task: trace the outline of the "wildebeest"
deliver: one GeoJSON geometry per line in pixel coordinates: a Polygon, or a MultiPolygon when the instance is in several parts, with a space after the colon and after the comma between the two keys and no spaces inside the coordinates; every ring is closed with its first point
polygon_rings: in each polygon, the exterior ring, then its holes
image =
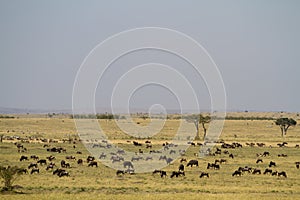
{"type": "Polygon", "coordinates": [[[285,171],[281,171],[283,172],[278,172],[277,174],[278,176],[282,176],[286,178],[287,178],[287,175],[285,171]]]}
{"type": "Polygon", "coordinates": [[[118,149],[116,153],[119,154],[124,155],[125,153],[126,152],[122,149],[118,149]]]}
{"type": "Polygon", "coordinates": [[[117,170],[116,173],[117,176],[121,174],[124,175],[125,173],[125,171],[123,170],[117,170]]]}
{"type": "Polygon", "coordinates": [[[177,152],[174,150],[170,150],[169,154],[173,154],[171,153],[175,154],[177,152]]]}
{"type": "Polygon", "coordinates": [[[32,169],[30,174],[37,173],[39,173],[39,169],[38,168],[34,168],[32,169]]]}
{"type": "Polygon", "coordinates": [[[179,171],[173,171],[170,177],[171,178],[175,177],[174,176],[178,177],[181,176],[185,176],[185,172],[179,171]]]}
{"type": "Polygon", "coordinates": [[[72,156],[66,156],[65,158],[70,160],[74,159],[72,160],[76,160],[75,156],[70,155],[72,156]]]}
{"type": "Polygon", "coordinates": [[[92,166],[98,167],[97,161],[91,161],[88,165],[88,167],[94,167],[92,166]]]}
{"type": "Polygon", "coordinates": [[[271,174],[272,173],[272,169],[265,169],[264,173],[262,174],[269,174],[267,173],[271,174]]]}
{"type": "Polygon", "coordinates": [[[181,158],[180,163],[185,162],[187,162],[186,158],[181,158]]]}
{"type": "Polygon", "coordinates": [[[31,155],[30,158],[34,160],[38,160],[39,158],[39,157],[35,155],[31,155]]]}
{"type": "Polygon", "coordinates": [[[56,169],[57,170],[53,171],[53,175],[57,174],[59,177],[66,176],[70,176],[68,172],[66,170],[62,169],[58,169],[60,168],[56,169]]]}
{"type": "Polygon", "coordinates": [[[167,164],[172,164],[170,163],[174,160],[171,158],[167,158],[166,161],[167,164]]]}
{"type": "Polygon", "coordinates": [[[28,157],[23,155],[20,157],[20,161],[28,160],[28,157]]]}
{"type": "Polygon", "coordinates": [[[133,142],[134,146],[142,146],[142,144],[138,142],[134,141],[133,142]]]}
{"type": "Polygon", "coordinates": [[[287,155],[285,154],[278,154],[278,157],[287,157],[287,155]]]}
{"type": "Polygon", "coordinates": [[[201,178],[207,176],[205,177],[209,178],[209,174],[204,172],[201,172],[200,176],[198,177],[201,178]]]}
{"type": "Polygon", "coordinates": [[[228,156],[233,159],[235,157],[233,156],[235,155],[231,154],[228,156]]]}
{"type": "Polygon", "coordinates": [[[47,157],[46,157],[50,162],[55,159],[55,157],[51,155],[47,157]]]}
{"type": "Polygon", "coordinates": [[[77,162],[77,164],[82,165],[83,164],[83,160],[82,159],[78,159],[77,162]]]}
{"type": "Polygon", "coordinates": [[[253,174],[261,174],[261,170],[259,169],[254,169],[252,173],[253,174]]]}
{"type": "Polygon", "coordinates": [[[95,160],[95,157],[91,156],[88,156],[87,159],[87,163],[88,163],[95,160]]]}
{"type": "Polygon", "coordinates": [[[99,159],[105,159],[106,158],[106,154],[102,152],[100,156],[99,155],[99,159]]]}
{"type": "Polygon", "coordinates": [[[155,169],[152,174],[154,175],[155,174],[159,173],[160,175],[161,171],[162,170],[157,170],[155,169]]]}
{"type": "Polygon", "coordinates": [[[67,164],[65,160],[61,160],[61,167],[64,168],[70,168],[70,164],[68,162],[67,164]]]}
{"type": "Polygon", "coordinates": [[[159,160],[166,160],[167,158],[165,155],[164,156],[160,156],[159,160]]]}
{"type": "Polygon", "coordinates": [[[133,156],[131,159],[132,163],[134,161],[138,161],[143,159],[143,157],[139,156],[133,156]]]}
{"type": "Polygon", "coordinates": [[[257,159],[256,164],[257,162],[257,164],[261,162],[262,164],[263,162],[263,160],[261,159],[257,159]]]}
{"type": "Polygon", "coordinates": [[[267,156],[270,156],[270,153],[266,151],[261,155],[265,157],[267,156]]]}
{"type": "Polygon", "coordinates": [[[181,164],[179,166],[179,171],[184,171],[184,166],[185,165],[181,164]]]}
{"type": "Polygon", "coordinates": [[[55,163],[50,163],[46,168],[46,170],[53,169],[55,165],[55,163]]]}
{"type": "Polygon", "coordinates": [[[28,169],[30,169],[34,167],[37,168],[37,164],[35,163],[30,163],[28,167],[28,169]]]}
{"type": "Polygon", "coordinates": [[[216,170],[220,169],[220,165],[213,163],[208,163],[207,168],[208,169],[213,168],[214,169],[218,169],[216,170]]]}
{"type": "Polygon", "coordinates": [[[148,160],[152,160],[154,159],[150,156],[147,156],[145,160],[148,161],[148,160]]]}
{"type": "Polygon", "coordinates": [[[193,165],[198,166],[196,167],[200,166],[198,164],[198,160],[190,160],[187,165],[187,168],[189,166],[193,167],[193,165]]]}
{"type": "Polygon", "coordinates": [[[43,165],[45,164],[46,166],[47,162],[45,159],[41,159],[37,161],[38,164],[43,165]]]}
{"type": "Polygon", "coordinates": [[[242,174],[242,172],[237,170],[231,175],[234,176],[241,176],[242,174]]]}
{"type": "Polygon", "coordinates": [[[123,164],[124,168],[128,167],[126,168],[132,168],[133,170],[134,167],[132,163],[133,162],[128,161],[124,161],[123,164]]]}
{"type": "Polygon", "coordinates": [[[160,173],[161,178],[166,177],[167,177],[167,175],[166,171],[161,170],[160,173]]]}
{"type": "Polygon", "coordinates": [[[297,170],[298,168],[299,170],[300,162],[295,162],[297,170]]]}
{"type": "Polygon", "coordinates": [[[271,162],[270,160],[269,167],[276,166],[276,163],[272,161],[271,162]]]}

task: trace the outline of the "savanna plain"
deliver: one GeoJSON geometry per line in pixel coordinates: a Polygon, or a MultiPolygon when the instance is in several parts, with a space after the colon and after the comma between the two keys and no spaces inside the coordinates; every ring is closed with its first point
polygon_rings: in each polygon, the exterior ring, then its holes
{"type": "MultiPolygon", "coordinates": [[[[300,143],[300,129],[299,125],[300,119],[297,113],[228,113],[232,116],[255,117],[291,117],[298,121],[297,125],[289,128],[286,136],[282,137],[279,126],[275,125],[274,120],[226,120],[217,144],[212,149],[212,154],[203,157],[199,157],[202,141],[195,141],[195,145],[190,145],[184,154],[169,165],[160,170],[167,171],[167,177],[161,178],[160,174],[147,173],[123,174],[117,175],[115,170],[106,166],[97,158],[98,167],[88,167],[87,158],[90,154],[80,140],[73,119],[66,115],[57,115],[50,117],[46,115],[17,115],[10,119],[0,119],[0,133],[3,139],[0,145],[0,165],[5,167],[10,166],[16,166],[27,169],[30,164],[38,161],[30,158],[33,154],[44,160],[51,155],[56,158],[51,162],[55,163],[54,169],[46,170],[47,165],[38,165],[39,173],[29,173],[20,175],[14,183],[15,186],[13,192],[1,191],[0,199],[20,199],[24,200],[47,199],[169,199],[300,199],[300,172],[295,163],[300,161],[300,148],[296,148],[300,143]],[[52,174],[54,170],[61,167],[61,160],[65,160],[71,165],[66,170],[70,175],[61,177],[52,174]],[[262,174],[254,174],[250,172],[244,172],[239,176],[231,176],[238,168],[246,167],[254,169],[260,169],[262,174]],[[169,177],[173,171],[177,171],[180,164],[184,165],[185,176],[169,177]],[[208,164],[221,159],[227,160],[220,165],[220,169],[207,169],[208,164]],[[227,144],[238,143],[243,147],[222,149],[220,141],[227,144]],[[266,169],[279,172],[286,171],[287,177],[263,173],[266,169]],[[59,147],[67,151],[59,153],[46,151],[46,148],[59,147]],[[199,160],[199,166],[187,167],[188,160],[199,160]],[[202,171],[208,173],[209,177],[199,177],[202,171]],[[28,160],[20,161],[21,156],[27,156],[28,160]],[[268,167],[271,161],[276,163],[276,166],[268,167]],[[74,156],[76,159],[66,159],[66,156],[74,156]],[[217,149],[221,149],[221,153],[213,154],[217,149]],[[17,144],[24,146],[18,150],[17,144]],[[82,164],[77,163],[79,159],[83,160],[82,164]],[[180,162],[183,157],[187,162],[180,162]],[[281,147],[277,144],[287,143],[281,147]],[[269,155],[261,156],[267,151],[269,155]],[[258,158],[264,161],[257,163],[258,158]],[[265,144],[258,147],[257,143],[265,144]],[[235,158],[228,157],[231,153],[235,158]]],[[[127,151],[147,153],[151,150],[163,150],[163,143],[171,141],[179,126],[180,120],[170,117],[166,121],[162,130],[156,135],[146,138],[135,138],[122,132],[114,120],[97,120],[99,124],[111,142],[127,151]],[[152,148],[146,148],[146,140],[151,141],[152,148]],[[132,145],[133,140],[143,145],[139,146],[132,145]]],[[[151,120],[135,117],[134,122],[141,126],[146,126],[151,120]]],[[[204,130],[199,126],[201,136],[204,130]]],[[[120,119],[121,123],[127,119],[120,119]]],[[[195,132],[195,128],[190,130],[195,132]]]]}

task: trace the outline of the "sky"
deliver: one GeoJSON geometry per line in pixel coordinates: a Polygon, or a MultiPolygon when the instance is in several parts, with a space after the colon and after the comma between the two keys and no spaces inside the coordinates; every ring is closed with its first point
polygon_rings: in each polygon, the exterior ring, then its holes
{"type": "MultiPolygon", "coordinates": [[[[300,1],[294,0],[271,0],[259,1],[229,0],[193,1],[159,0],[143,1],[139,0],[117,1],[75,1],[68,0],[60,1],[56,0],[42,1],[0,0],[0,107],[11,108],[40,109],[71,109],[73,88],[77,73],[84,60],[97,45],[109,37],[125,30],[144,27],[161,27],[175,30],[190,36],[204,47],[218,67],[224,83],[228,110],[279,111],[300,112],[299,78],[300,70],[300,1]]],[[[201,109],[209,109],[211,103],[209,93],[203,77],[196,76],[190,66],[180,58],[165,52],[154,50],[142,50],[125,56],[113,63],[103,78],[99,82],[95,96],[96,107],[105,108],[110,106],[112,90],[121,76],[134,66],[151,62],[167,64],[173,67],[189,79],[195,90],[201,109]]],[[[145,85],[134,92],[129,103],[131,108],[148,108],[159,103],[168,109],[178,109],[180,102],[169,88],[164,88],[158,85],[145,85]]]]}

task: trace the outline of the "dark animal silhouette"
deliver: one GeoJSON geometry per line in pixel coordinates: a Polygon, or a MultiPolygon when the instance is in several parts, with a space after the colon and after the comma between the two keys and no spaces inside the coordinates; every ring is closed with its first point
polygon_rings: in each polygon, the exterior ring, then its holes
{"type": "Polygon", "coordinates": [[[241,176],[242,174],[242,172],[237,170],[231,175],[234,176],[241,176]]]}
{"type": "Polygon", "coordinates": [[[179,171],[173,171],[170,177],[171,178],[175,177],[174,176],[178,177],[181,176],[185,176],[185,172],[179,171]]]}
{"type": "Polygon", "coordinates": [[[92,166],[98,167],[97,161],[91,161],[88,165],[88,167],[94,167],[92,166]]]}
{"type": "Polygon", "coordinates": [[[201,172],[200,177],[199,175],[200,178],[205,177],[209,178],[209,174],[204,172],[201,172]]]}
{"type": "Polygon", "coordinates": [[[276,163],[272,161],[271,162],[270,160],[269,167],[276,166],[276,163]]]}
{"type": "Polygon", "coordinates": [[[262,174],[271,174],[272,173],[272,169],[265,169],[264,173],[262,174]]]}
{"type": "Polygon", "coordinates": [[[39,173],[39,169],[38,168],[34,168],[32,169],[30,174],[37,173],[39,173]]]}
{"type": "Polygon", "coordinates": [[[23,155],[20,157],[20,161],[28,160],[28,157],[23,155]]]}
{"type": "Polygon", "coordinates": [[[193,167],[193,165],[197,166],[198,167],[199,166],[198,161],[199,160],[190,160],[187,165],[187,168],[189,166],[193,167]]]}
{"type": "Polygon", "coordinates": [[[179,166],[179,171],[184,171],[184,166],[185,165],[181,164],[179,166]]]}
{"type": "Polygon", "coordinates": [[[132,163],[133,162],[128,161],[124,161],[123,164],[124,168],[128,167],[126,168],[132,168],[133,170],[134,167],[132,163]]]}

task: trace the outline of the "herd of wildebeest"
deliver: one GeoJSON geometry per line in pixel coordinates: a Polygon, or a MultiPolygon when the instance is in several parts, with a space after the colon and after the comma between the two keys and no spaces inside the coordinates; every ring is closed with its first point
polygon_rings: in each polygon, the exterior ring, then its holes
{"type": "MultiPolygon", "coordinates": [[[[20,154],[19,162],[28,162],[28,167],[22,169],[22,173],[35,174],[39,174],[41,169],[42,169],[60,177],[67,177],[72,176],[68,170],[72,167],[71,165],[94,167],[98,168],[98,163],[100,159],[109,158],[113,162],[122,162],[123,169],[116,170],[116,176],[122,176],[126,174],[134,175],[135,173],[134,165],[139,159],[136,158],[145,159],[142,157],[135,156],[130,159],[132,160],[127,160],[122,157],[125,153],[123,150],[108,154],[103,153],[97,158],[91,156],[83,157],[81,152],[76,150],[76,143],[81,141],[72,141],[73,148],[76,152],[76,155],[69,155],[66,148],[59,147],[61,142],[65,142],[67,141],[56,142],[50,141],[40,143],[49,154],[49,156],[42,158],[38,155],[31,155],[26,153],[31,152],[26,147],[26,143],[22,142],[14,142],[16,149],[20,154]],[[65,154],[64,159],[57,159],[55,154],[65,154]]],[[[209,179],[210,175],[209,170],[220,170],[221,166],[236,158],[236,154],[230,152],[232,149],[243,148],[243,145],[237,142],[231,143],[227,143],[221,140],[220,144],[212,148],[207,148],[206,155],[212,157],[218,155],[222,155],[223,158],[216,159],[212,162],[207,163],[206,171],[199,171],[199,177],[201,178],[205,177],[209,179]]],[[[287,178],[288,176],[286,171],[277,171],[277,165],[275,160],[268,161],[268,168],[257,168],[258,164],[264,163],[265,158],[270,157],[270,151],[265,151],[256,155],[257,159],[255,163],[257,167],[245,166],[241,166],[232,172],[232,176],[242,176],[246,174],[260,174],[287,178]]],[[[191,167],[199,167],[199,162],[195,154],[195,159],[187,160],[184,150],[181,154],[180,163],[177,171],[167,171],[160,169],[156,169],[153,171],[153,175],[157,174],[162,178],[170,177],[171,178],[185,176],[186,174],[185,168],[191,167]]],[[[144,143],[133,141],[129,141],[132,145],[142,147],[143,145],[147,149],[152,149],[152,144],[150,140],[148,140],[144,143]]],[[[168,148],[169,152],[175,151],[171,147],[177,146],[171,143],[165,142],[161,151],[168,148]]],[[[244,146],[253,147],[266,147],[265,143],[245,143],[244,146]]],[[[165,160],[169,164],[173,163],[174,160],[165,155],[160,155],[159,160],[165,160]]],[[[280,148],[287,148],[288,143],[284,142],[276,145],[280,148]]],[[[190,142],[188,144],[195,147],[198,146],[207,145],[206,144],[190,142]]],[[[299,161],[294,161],[295,168],[299,169],[300,163],[299,161]]],[[[277,155],[279,157],[287,157],[288,155],[282,153],[277,155]]],[[[136,155],[140,155],[143,154],[143,150],[139,149],[136,155]]],[[[151,150],[148,152],[155,154],[159,150],[151,150]]],[[[100,147],[100,145],[95,143],[92,147],[100,147]]],[[[102,140],[102,144],[108,144],[106,140],[102,140]]],[[[111,148],[107,145],[100,148],[111,148]]],[[[296,145],[292,148],[299,148],[299,145],[296,145]]],[[[147,156],[147,158],[152,159],[152,157],[147,156]]]]}

